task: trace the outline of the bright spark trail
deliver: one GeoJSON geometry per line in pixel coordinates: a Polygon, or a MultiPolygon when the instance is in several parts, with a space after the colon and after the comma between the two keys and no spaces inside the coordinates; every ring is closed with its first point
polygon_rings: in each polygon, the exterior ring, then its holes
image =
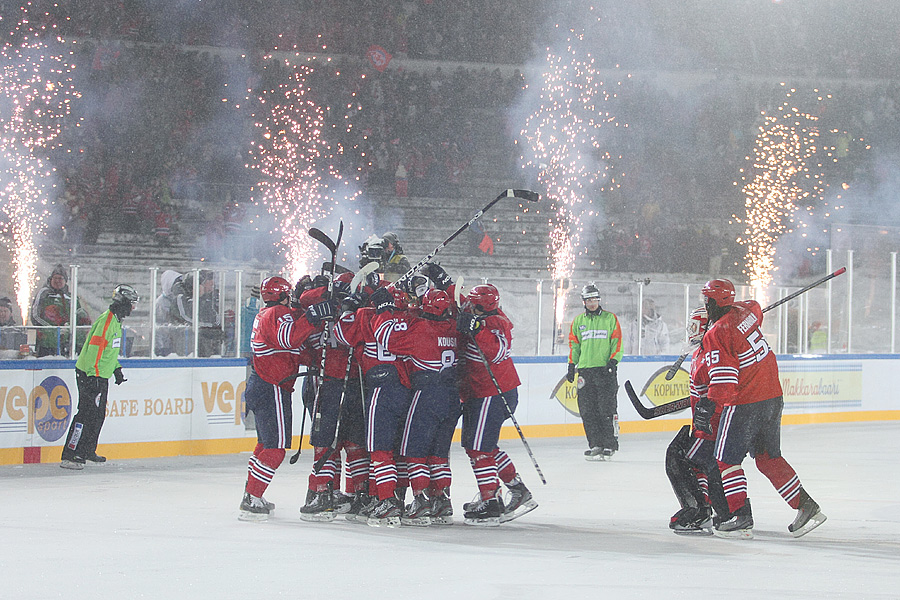
{"type": "MultiPolygon", "coordinates": [[[[257,200],[262,203],[278,222],[286,264],[285,273],[294,281],[311,270],[314,261],[321,256],[322,248],[307,233],[310,227],[333,213],[338,204],[354,200],[361,192],[352,188],[335,166],[344,148],[327,140],[324,134],[336,128],[326,122],[326,107],[318,106],[307,83],[314,70],[308,65],[295,65],[286,60],[281,64],[292,71],[286,81],[260,95],[261,112],[253,116],[261,133],[250,152],[252,160],[249,166],[258,170],[260,175],[258,186],[260,194],[257,200]]],[[[347,133],[353,126],[345,119],[347,133]]]]}
{"type": "Polygon", "coordinates": [[[43,39],[53,36],[54,25],[34,26],[27,17],[32,3],[19,8],[19,20],[11,31],[4,31],[0,49],[0,155],[0,205],[7,230],[4,241],[12,255],[17,302],[22,312],[23,323],[27,322],[27,314],[36,280],[37,238],[45,232],[49,215],[46,191],[53,186],[52,177],[55,170],[48,162],[48,154],[58,143],[57,138],[60,132],[60,120],[70,113],[72,99],[79,97],[69,75],[74,68],[64,55],[72,56],[72,51],[51,51],[43,39]]]}
{"type": "MultiPolygon", "coordinates": [[[[550,219],[549,259],[551,276],[557,282],[554,314],[559,324],[562,320],[565,307],[564,280],[572,275],[576,256],[585,254],[586,248],[580,247],[585,218],[599,218],[603,213],[600,201],[604,193],[619,187],[623,175],[615,173],[612,163],[615,156],[603,146],[610,138],[609,131],[621,125],[604,104],[617,98],[618,91],[608,92],[593,57],[587,49],[583,30],[569,29],[563,51],[558,53],[548,49],[543,70],[540,94],[540,106],[527,117],[519,139],[523,149],[523,168],[537,168],[539,180],[547,195],[554,203],[556,212],[550,219]]],[[[622,87],[622,81],[616,81],[615,88],[622,87]]]]}
{"type": "Polygon", "coordinates": [[[753,155],[746,157],[751,166],[741,169],[742,192],[745,197],[745,216],[733,218],[744,225],[744,231],[737,241],[745,246],[745,266],[743,271],[748,277],[756,298],[762,299],[764,291],[771,282],[774,269],[775,245],[780,235],[792,227],[794,213],[799,206],[808,206],[824,193],[821,165],[813,164],[819,136],[817,118],[792,106],[795,90],[791,89],[782,103],[772,115],[762,111],[763,120],[754,144],[753,155]]]}

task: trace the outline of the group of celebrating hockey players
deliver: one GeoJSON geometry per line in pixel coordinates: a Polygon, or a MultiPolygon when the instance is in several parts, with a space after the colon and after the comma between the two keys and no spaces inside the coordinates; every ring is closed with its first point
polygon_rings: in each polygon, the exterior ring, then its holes
{"type": "Polygon", "coordinates": [[[727,538],[752,538],[754,524],[747,489],[747,480],[741,464],[748,453],[752,456],[760,472],[767,477],[782,497],[798,513],[787,529],[795,538],[804,535],[825,521],[826,517],[801,484],[796,472],[781,454],[781,422],[783,399],[776,358],[761,332],[763,313],[757,301],[735,301],[735,288],[730,280],[716,279],[706,283],[702,289],[704,305],[691,313],[688,325],[688,340],[695,345],[690,374],[692,425],[684,425],[667,448],[666,472],[682,508],[670,519],[670,528],[680,534],[714,535],[727,538]]]}
{"type": "Polygon", "coordinates": [[[291,444],[291,398],[297,376],[306,374],[302,395],[306,413],[311,416],[310,444],[315,448],[306,501],[299,513],[305,521],[331,521],[341,513],[349,520],[376,526],[452,524],[450,449],[454,431],[462,415],[462,443],[472,466],[479,492],[474,501],[463,504],[465,523],[493,527],[538,507],[507,454],[497,446],[502,423],[516,410],[519,379],[511,357],[512,324],[500,308],[498,290],[492,285],[476,285],[464,296],[441,266],[428,262],[419,273],[397,277],[392,284],[382,279],[363,254],[360,273],[345,272],[334,276],[305,276],[294,285],[279,276],[262,281],[259,292],[265,305],[256,318],[251,335],[252,363],[245,394],[247,409],[255,414],[258,442],[250,460],[240,516],[242,520],[265,520],[275,507],[262,496],[291,444]],[[501,481],[508,490],[504,498],[501,481]]]}

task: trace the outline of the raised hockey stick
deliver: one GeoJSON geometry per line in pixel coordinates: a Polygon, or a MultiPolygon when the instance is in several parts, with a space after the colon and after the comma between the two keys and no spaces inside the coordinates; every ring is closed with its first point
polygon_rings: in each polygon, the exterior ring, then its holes
{"type": "Polygon", "coordinates": [[[471,219],[460,227],[451,235],[434,249],[431,253],[426,256],[399,278],[395,284],[402,282],[409,278],[416,272],[433,259],[439,252],[483,215],[487,211],[498,202],[504,198],[513,197],[530,202],[538,202],[541,196],[536,192],[530,190],[516,189],[507,189],[475,214],[471,219]]]}
{"type": "Polygon", "coordinates": [[[473,337],[471,341],[477,352],[496,389],[498,394],[502,400],[509,416],[528,454],[539,477],[545,486],[547,482],[522,431],[507,402],[484,354],[480,347],[473,337]]]}
{"type": "MultiPolygon", "coordinates": [[[[327,288],[327,295],[330,302],[333,298],[335,265],[337,250],[341,241],[344,228],[343,221],[340,221],[339,232],[335,242],[326,234],[317,228],[310,228],[307,234],[327,247],[331,254],[330,269],[330,276],[327,288]]],[[[320,360],[319,381],[316,387],[312,411],[313,419],[312,428],[316,428],[316,419],[318,407],[319,396],[324,376],[326,353],[330,332],[327,322],[322,333],[322,352],[320,360]]],[[[289,463],[294,464],[298,461],[302,448],[302,438],[307,412],[304,406],[303,416],[301,423],[301,434],[297,452],[291,456],[289,463]]]]}
{"type": "Polygon", "coordinates": [[[632,385],[630,380],[626,380],[624,386],[627,394],[638,414],[644,419],[651,419],[683,410],[690,407],[690,397],[683,398],[664,404],[649,408],[644,406],[641,402],[632,385]]]}
{"type": "MultiPolygon", "coordinates": [[[[767,312],[828,281],[844,273],[847,269],[844,266],[836,271],[779,300],[762,309],[762,313],[767,312]]],[[[693,349],[689,349],[688,351],[679,356],[675,362],[665,374],[665,380],[671,380],[677,372],[686,358],[693,349]]]]}

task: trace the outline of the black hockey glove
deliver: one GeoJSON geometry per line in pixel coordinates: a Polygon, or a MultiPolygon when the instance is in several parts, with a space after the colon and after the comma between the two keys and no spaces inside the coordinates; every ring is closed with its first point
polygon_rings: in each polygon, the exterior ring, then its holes
{"type": "Polygon", "coordinates": [[[291,295],[291,299],[290,306],[293,308],[300,308],[300,298],[304,292],[312,288],[312,280],[309,275],[305,275],[299,279],[295,285],[291,295]]]}
{"type": "Polygon", "coordinates": [[[473,335],[483,327],[484,323],[482,317],[469,313],[461,312],[457,319],[457,331],[465,334],[473,335]]]}
{"type": "Polygon", "coordinates": [[[433,281],[435,285],[438,289],[446,291],[453,283],[452,279],[440,265],[433,263],[428,263],[420,270],[423,274],[433,281]]]}
{"type": "Polygon", "coordinates": [[[128,380],[123,375],[122,367],[119,367],[114,370],[113,374],[115,379],[115,384],[118,385],[128,380]]]}
{"type": "Polygon", "coordinates": [[[611,376],[615,377],[617,373],[617,367],[618,361],[615,359],[611,359],[607,362],[606,368],[608,372],[611,376]]]}
{"type": "Polygon", "coordinates": [[[396,308],[394,302],[394,297],[385,287],[379,287],[370,297],[370,302],[375,308],[378,314],[388,311],[392,311],[396,308]]]}
{"type": "Polygon", "coordinates": [[[716,406],[714,402],[705,397],[701,397],[693,408],[693,430],[708,434],[712,434],[711,422],[716,406]]]}
{"type": "Polygon", "coordinates": [[[573,383],[575,379],[576,371],[576,365],[573,363],[569,363],[566,378],[569,383],[573,383]]]}
{"type": "Polygon", "coordinates": [[[342,300],[341,305],[341,312],[353,312],[366,305],[367,301],[366,293],[362,292],[355,292],[342,300]]]}
{"type": "Polygon", "coordinates": [[[308,322],[312,325],[317,327],[324,321],[329,321],[334,319],[334,308],[331,302],[326,300],[312,305],[307,309],[305,314],[308,322]]]}

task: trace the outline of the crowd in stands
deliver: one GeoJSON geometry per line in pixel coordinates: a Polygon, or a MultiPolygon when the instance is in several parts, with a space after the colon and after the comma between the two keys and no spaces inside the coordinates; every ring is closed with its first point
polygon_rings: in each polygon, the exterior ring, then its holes
{"type": "MultiPolygon", "coordinates": [[[[486,1],[385,3],[372,0],[255,0],[213,0],[199,4],[170,2],[165,11],[136,0],[91,2],[36,0],[35,5],[57,23],[61,34],[78,38],[76,85],[82,95],[66,122],[55,161],[64,178],[57,204],[66,207],[65,225],[68,244],[93,243],[103,230],[154,235],[160,245],[179,238],[201,239],[211,256],[227,257],[228,235],[237,232],[249,210],[259,172],[247,168],[248,150],[258,139],[259,94],[284,82],[292,69],[262,56],[274,47],[337,55],[334,61],[317,63],[306,83],[329,123],[354,125],[337,140],[345,149],[346,171],[357,175],[366,194],[450,197],[466,194],[468,181],[488,172],[505,181],[522,149],[512,143],[521,126],[507,111],[541,82],[528,80],[510,65],[524,64],[533,50],[530,41],[543,15],[535,3],[491,3],[486,1]],[[379,71],[363,58],[370,44],[379,44],[396,56],[442,61],[379,71]],[[176,224],[189,206],[204,227],[179,233],[176,224]]],[[[638,270],[649,264],[680,272],[723,255],[739,260],[728,218],[743,205],[737,182],[761,122],[760,111],[776,111],[788,93],[775,79],[750,76],[775,65],[757,55],[744,73],[734,71],[676,89],[655,84],[652,77],[631,77],[611,108],[628,129],[616,132],[613,164],[622,185],[601,198],[610,226],[598,233],[598,242],[612,242],[621,252],[598,259],[612,270],[638,270]]],[[[797,91],[796,102],[819,118],[820,140],[837,162],[823,166],[824,180],[832,191],[846,182],[862,188],[876,186],[880,177],[871,148],[888,148],[900,138],[900,86],[889,81],[829,80],[827,76],[861,78],[897,50],[868,49],[866,64],[838,52],[816,70],[826,84],[797,91]]],[[[734,57],[721,48],[693,67],[714,71],[734,57]]],[[[689,49],[702,50],[703,41],[683,23],[674,23],[689,49]]],[[[692,59],[687,55],[657,58],[660,68],[681,68],[692,59]]],[[[612,37],[624,43],[626,25],[614,20],[612,37]]],[[[666,19],[670,9],[649,9],[651,19],[666,19]]],[[[887,74],[900,62],[886,62],[887,74]]]]}

